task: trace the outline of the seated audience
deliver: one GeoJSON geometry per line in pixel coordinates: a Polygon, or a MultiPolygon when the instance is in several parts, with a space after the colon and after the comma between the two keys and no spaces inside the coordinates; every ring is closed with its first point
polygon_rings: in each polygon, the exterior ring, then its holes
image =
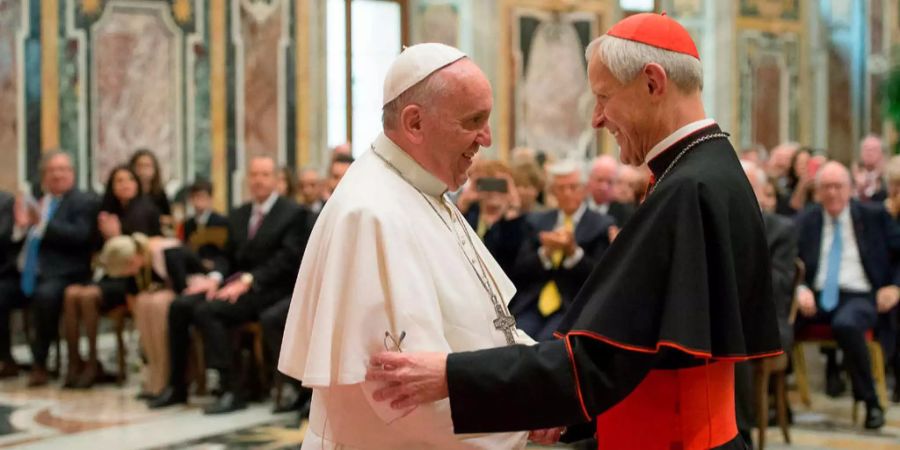
{"type": "Polygon", "coordinates": [[[168,318],[168,343],[171,364],[166,388],[148,404],[154,408],[187,402],[187,385],[185,377],[191,325],[196,325],[203,337],[206,366],[218,371],[223,395],[203,411],[209,414],[227,413],[245,407],[245,400],[234,366],[235,352],[229,331],[243,323],[258,320],[261,312],[292,293],[302,254],[309,233],[306,228],[309,223],[308,212],[289,199],[279,196],[276,190],[277,181],[276,164],[272,158],[258,157],[250,161],[247,179],[252,200],[229,214],[229,232],[224,256],[217,261],[215,269],[205,275],[192,277],[186,290],[171,303],[168,318]]]}
{"type": "Polygon", "coordinates": [[[188,200],[195,214],[185,222],[183,228],[183,242],[200,258],[207,270],[213,270],[214,261],[221,256],[227,239],[228,229],[228,220],[223,216],[212,209],[212,184],[205,180],[197,180],[189,187],[188,200]]]}
{"type": "Polygon", "coordinates": [[[348,154],[340,153],[335,153],[329,168],[328,177],[325,183],[325,188],[322,193],[322,199],[323,203],[327,201],[350,166],[354,162],[354,158],[348,154]]]}
{"type": "Polygon", "coordinates": [[[162,228],[168,233],[174,227],[171,205],[162,183],[162,177],[159,163],[155,154],[150,149],[139,149],[132,156],[128,165],[137,176],[141,185],[141,190],[144,194],[151,199],[159,212],[162,228]]]}
{"type": "Polygon", "coordinates": [[[595,159],[592,164],[588,184],[589,195],[587,200],[590,210],[611,216],[615,220],[618,227],[624,226],[634,212],[634,205],[630,203],[622,203],[616,200],[614,189],[619,176],[620,164],[615,158],[609,155],[601,155],[595,159]]]}
{"type": "MultiPolygon", "coordinates": [[[[11,298],[16,298],[20,296],[19,275],[16,265],[16,261],[22,242],[15,242],[13,238],[15,210],[20,207],[21,200],[15,198],[12,194],[0,190],[0,299],[11,298]]],[[[0,378],[12,377],[18,375],[18,365],[11,355],[9,328],[9,320],[8,316],[2,319],[7,321],[0,328],[0,332],[6,333],[0,344],[0,378]]]]}
{"type": "Polygon", "coordinates": [[[14,209],[14,221],[13,242],[25,241],[16,261],[20,276],[19,292],[0,297],[0,324],[6,329],[0,329],[0,335],[6,342],[0,342],[3,352],[9,352],[9,316],[12,309],[26,306],[31,309],[33,336],[30,341],[33,361],[28,386],[42,386],[48,383],[47,357],[50,345],[58,337],[60,314],[65,290],[68,285],[90,281],[91,271],[92,238],[97,207],[94,197],[75,188],[75,174],[70,156],[66,152],[52,151],[44,154],[40,166],[42,194],[37,201],[31,200],[19,201],[14,209]]]}
{"type": "Polygon", "coordinates": [[[859,160],[853,167],[853,176],[856,187],[856,195],[859,200],[865,202],[869,201],[878,202],[885,200],[887,193],[884,177],[884,157],[885,151],[882,139],[875,135],[867,135],[860,143],[859,160]]]}
{"type": "Polygon", "coordinates": [[[525,215],[538,211],[544,210],[544,206],[540,200],[545,188],[545,183],[542,170],[534,163],[517,164],[512,170],[512,176],[519,199],[520,214],[525,215]]]}
{"type": "Polygon", "coordinates": [[[323,182],[318,172],[314,169],[307,168],[301,171],[298,180],[297,200],[300,205],[305,207],[315,214],[318,214],[324,204],[323,199],[323,182]]]}
{"type": "Polygon", "coordinates": [[[612,218],[589,210],[584,200],[586,195],[584,175],[579,165],[571,161],[561,161],[550,166],[550,190],[558,202],[559,208],[529,215],[528,220],[529,229],[511,273],[511,280],[516,284],[518,291],[510,303],[510,310],[516,317],[519,327],[536,340],[549,340],[576,295],[601,256],[609,245],[609,229],[615,224],[612,218]]]}
{"type": "Polygon", "coordinates": [[[296,192],[295,180],[293,172],[288,166],[281,166],[278,170],[277,192],[282,196],[286,197],[293,200],[295,198],[296,192]]]}
{"type": "MultiPolygon", "coordinates": [[[[66,287],[64,303],[64,325],[68,354],[68,367],[64,387],[88,388],[103,377],[103,371],[97,359],[97,329],[100,315],[126,303],[126,296],[132,289],[133,277],[106,273],[97,283],[74,283],[66,287]],[[80,331],[82,324],[88,341],[88,360],[81,360],[79,349],[80,331]]],[[[109,177],[97,219],[98,239],[102,242],[123,234],[142,233],[149,235],[160,235],[160,214],[153,201],[142,194],[142,187],[135,173],[127,166],[122,165],[113,169],[109,177]]]]}

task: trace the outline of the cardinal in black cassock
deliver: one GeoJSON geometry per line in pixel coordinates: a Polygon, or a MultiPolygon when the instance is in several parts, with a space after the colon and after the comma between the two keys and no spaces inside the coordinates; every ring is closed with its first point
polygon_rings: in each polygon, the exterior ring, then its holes
{"type": "Polygon", "coordinates": [[[647,196],[587,280],[557,334],[558,341],[444,355],[383,353],[373,357],[368,379],[393,382],[375,394],[376,400],[390,399],[397,409],[449,395],[455,433],[476,433],[568,427],[563,437],[570,440],[595,434],[601,449],[745,449],[736,427],[734,403],[734,362],[781,354],[771,284],[768,251],[760,209],[727,136],[712,119],[705,118],[700,97],[701,75],[696,47],[683,26],[665,15],[638,14],[625,19],[588,47],[589,75],[597,103],[593,125],[611,130],[621,148],[623,161],[636,166],[646,161],[653,174],[647,196]]]}

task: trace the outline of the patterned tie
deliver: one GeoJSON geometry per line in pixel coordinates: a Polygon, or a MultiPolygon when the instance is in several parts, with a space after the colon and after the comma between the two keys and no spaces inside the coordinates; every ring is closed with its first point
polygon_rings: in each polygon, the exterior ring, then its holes
{"type": "MultiPolygon", "coordinates": [[[[547,317],[558,311],[562,305],[561,294],[555,281],[550,280],[543,288],[539,296],[538,309],[543,317],[547,317]]],[[[564,258],[564,254],[563,250],[557,250],[552,253],[551,258],[554,269],[559,269],[564,258]]],[[[564,218],[563,229],[570,232],[574,229],[573,222],[571,216],[565,214],[564,218]]]]}
{"type": "Polygon", "coordinates": [[[262,208],[258,208],[255,213],[251,224],[248,231],[248,240],[252,240],[255,236],[260,228],[265,216],[265,214],[262,208]]]}
{"type": "MultiPolygon", "coordinates": [[[[25,247],[25,260],[20,282],[20,287],[23,293],[27,297],[32,296],[34,292],[38,273],[38,267],[39,253],[42,236],[38,235],[34,232],[30,232],[26,240],[25,247]]],[[[50,197],[46,217],[43,219],[45,223],[50,221],[57,208],[59,203],[59,199],[55,197],[50,197]]]]}
{"type": "Polygon", "coordinates": [[[835,309],[838,303],[839,291],[839,279],[842,254],[842,228],[839,220],[833,219],[833,236],[828,254],[827,269],[824,285],[821,296],[821,306],[824,311],[829,312],[835,309]]]}

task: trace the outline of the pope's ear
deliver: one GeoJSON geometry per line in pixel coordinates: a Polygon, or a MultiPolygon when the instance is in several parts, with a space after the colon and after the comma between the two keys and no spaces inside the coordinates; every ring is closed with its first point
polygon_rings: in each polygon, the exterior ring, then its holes
{"type": "Polygon", "coordinates": [[[650,63],[645,65],[642,72],[645,76],[648,93],[652,96],[665,94],[668,86],[668,77],[663,67],[656,63],[650,63]]]}
{"type": "Polygon", "coordinates": [[[418,104],[409,104],[403,108],[400,114],[400,126],[403,133],[413,142],[419,143],[423,136],[422,109],[418,104]]]}

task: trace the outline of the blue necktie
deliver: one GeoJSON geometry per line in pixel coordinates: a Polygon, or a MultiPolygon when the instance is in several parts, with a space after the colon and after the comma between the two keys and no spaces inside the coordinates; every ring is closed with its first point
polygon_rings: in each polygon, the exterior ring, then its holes
{"type": "MultiPolygon", "coordinates": [[[[39,251],[42,237],[33,232],[28,235],[25,246],[25,260],[20,282],[20,286],[22,291],[25,296],[30,297],[34,292],[38,270],[39,251]]],[[[59,203],[59,199],[55,197],[51,197],[48,204],[47,217],[43,220],[47,223],[51,219],[59,203]]]]}
{"type": "Polygon", "coordinates": [[[839,291],[839,278],[842,253],[842,230],[840,221],[834,218],[833,236],[828,256],[826,275],[821,297],[821,306],[824,311],[829,312],[835,309],[838,303],[839,291]]]}

